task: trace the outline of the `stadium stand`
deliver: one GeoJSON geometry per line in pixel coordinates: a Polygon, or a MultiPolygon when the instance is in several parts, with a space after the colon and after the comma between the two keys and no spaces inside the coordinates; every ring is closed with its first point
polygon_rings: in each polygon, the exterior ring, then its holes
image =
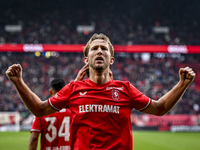
{"type": "Polygon", "coordinates": [[[45,0],[41,1],[37,0],[22,1],[18,2],[11,0],[9,2],[2,0],[3,7],[0,10],[1,15],[0,20],[0,43],[24,43],[63,44],[85,44],[93,32],[104,33],[111,38],[111,42],[114,44],[126,45],[139,44],[175,45],[200,45],[200,31],[198,30],[199,24],[199,14],[200,6],[197,0],[193,0],[192,2],[184,0],[180,3],[176,3],[172,0],[148,1],[143,0],[139,1],[135,0],[123,2],[123,8],[121,2],[112,0],[108,1],[99,1],[97,6],[95,1],[87,1],[75,0],[77,1],[63,0],[51,1],[45,0]],[[18,25],[23,28],[19,32],[9,32],[5,31],[5,25],[18,25]],[[86,31],[84,32],[77,32],[77,26],[79,25],[93,26],[95,29],[91,32],[86,31]],[[158,27],[160,30],[155,32],[154,27],[158,27]]]}
{"type": "MultiPolygon", "coordinates": [[[[3,5],[0,10],[0,44],[8,43],[19,44],[85,44],[94,32],[101,33],[105,33],[111,40],[112,44],[127,45],[137,45],[141,44],[150,45],[200,45],[199,15],[200,7],[197,0],[191,1],[182,0],[181,3],[176,3],[172,0],[165,1],[163,0],[157,1],[131,0],[124,2],[122,7],[121,2],[112,0],[106,1],[98,1],[98,5],[93,1],[86,0],[84,1],[78,0],[74,1],[66,0],[61,0],[51,1],[45,0],[41,1],[37,0],[20,1],[8,0],[0,0],[3,5]],[[77,32],[78,25],[94,27],[94,30],[90,32],[77,32]],[[22,28],[17,31],[6,31],[6,25],[17,25],[22,28]],[[159,33],[154,31],[155,26],[163,30],[159,33]]],[[[150,61],[142,61],[141,54],[135,53],[117,53],[115,62],[111,69],[112,69],[115,79],[128,80],[136,86],[140,90],[148,96],[157,99],[169,90],[178,81],[178,68],[187,65],[193,67],[198,76],[185,94],[182,99],[169,113],[174,114],[200,114],[199,108],[200,104],[199,98],[200,72],[199,65],[200,55],[188,54],[189,55],[177,54],[162,54],[166,57],[158,56],[160,54],[151,54],[150,61]]],[[[0,111],[18,111],[22,113],[26,116],[30,113],[21,100],[14,88],[5,75],[5,71],[10,64],[17,63],[22,64],[24,70],[23,74],[25,81],[28,85],[40,98],[44,100],[49,96],[47,91],[49,82],[53,77],[60,78],[64,78],[67,83],[75,78],[79,70],[83,65],[83,54],[77,53],[60,53],[60,56],[47,58],[43,56],[37,57],[32,53],[16,53],[6,52],[0,54],[0,66],[1,70],[0,79],[0,111]]]]}
{"type": "MultiPolygon", "coordinates": [[[[83,53],[60,53],[60,56],[47,58],[44,56],[37,57],[32,53],[11,53],[0,53],[0,65],[1,69],[0,82],[0,111],[12,111],[29,112],[21,100],[13,86],[4,74],[8,66],[14,63],[20,63],[23,68],[23,76],[25,81],[28,85],[40,98],[44,100],[49,97],[47,89],[50,88],[48,84],[52,78],[63,78],[67,84],[68,83],[75,78],[80,68],[84,65],[83,60],[83,53]]],[[[128,80],[142,92],[148,96],[157,99],[168,91],[176,84],[179,79],[178,74],[178,69],[182,66],[186,65],[194,67],[195,71],[198,75],[200,74],[199,65],[196,61],[200,60],[200,55],[188,54],[186,55],[182,54],[151,54],[150,61],[143,61],[140,53],[115,53],[115,63],[111,68],[113,72],[114,79],[121,80],[128,80]]],[[[199,98],[200,96],[199,81],[197,78],[193,84],[190,87],[181,100],[177,104],[169,113],[174,114],[198,114],[200,110],[196,109],[200,104],[199,98]]]]}

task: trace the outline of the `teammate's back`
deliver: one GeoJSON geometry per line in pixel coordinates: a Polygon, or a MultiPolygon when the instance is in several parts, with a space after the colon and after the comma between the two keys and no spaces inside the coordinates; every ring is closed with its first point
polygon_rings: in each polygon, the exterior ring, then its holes
{"type": "Polygon", "coordinates": [[[70,120],[71,114],[70,110],[66,109],[62,109],[61,111],[42,117],[36,117],[33,123],[32,127],[31,132],[37,132],[41,133],[41,150],[52,150],[56,149],[65,150],[70,150],[70,120]]]}

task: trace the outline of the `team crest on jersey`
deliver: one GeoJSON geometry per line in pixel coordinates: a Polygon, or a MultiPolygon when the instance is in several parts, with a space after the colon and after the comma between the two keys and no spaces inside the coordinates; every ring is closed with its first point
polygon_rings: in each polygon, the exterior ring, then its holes
{"type": "Polygon", "coordinates": [[[118,90],[113,89],[111,90],[112,98],[115,100],[119,100],[120,98],[120,91],[118,90]]]}

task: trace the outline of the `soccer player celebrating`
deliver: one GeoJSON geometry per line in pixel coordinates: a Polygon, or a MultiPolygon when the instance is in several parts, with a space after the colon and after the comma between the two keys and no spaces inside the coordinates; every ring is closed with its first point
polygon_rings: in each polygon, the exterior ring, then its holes
{"type": "Polygon", "coordinates": [[[102,34],[94,34],[88,42],[84,49],[84,53],[85,57],[84,60],[89,66],[89,79],[81,81],[71,82],[63,88],[54,96],[45,101],[41,101],[28,87],[24,82],[22,78],[22,68],[20,64],[14,64],[7,69],[6,73],[8,78],[12,81],[23,101],[32,113],[38,116],[43,116],[58,111],[63,108],[69,108],[74,115],[71,124],[71,150],[77,150],[106,149],[113,150],[132,150],[132,137],[130,117],[131,111],[134,108],[139,111],[149,114],[160,116],[165,114],[176,104],[195,77],[194,71],[190,67],[180,68],[179,72],[180,80],[172,89],[158,100],[154,100],[144,95],[131,84],[127,81],[119,81],[111,79],[109,76],[110,65],[114,64],[114,49],[108,37],[102,34]]]}

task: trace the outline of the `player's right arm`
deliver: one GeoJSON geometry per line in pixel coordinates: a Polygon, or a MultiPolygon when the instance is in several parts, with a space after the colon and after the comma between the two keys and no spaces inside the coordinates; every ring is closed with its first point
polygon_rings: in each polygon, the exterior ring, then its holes
{"type": "Polygon", "coordinates": [[[28,150],[36,150],[37,148],[38,141],[39,135],[41,133],[37,132],[32,132],[30,137],[28,150]]]}
{"type": "Polygon", "coordinates": [[[16,89],[20,96],[22,100],[27,107],[35,116],[39,117],[43,116],[56,112],[53,108],[48,105],[48,101],[41,101],[41,100],[36,94],[32,92],[28,86],[27,86],[23,80],[22,75],[22,68],[20,64],[14,64],[8,68],[6,72],[6,74],[10,81],[14,84],[16,89]]]}

